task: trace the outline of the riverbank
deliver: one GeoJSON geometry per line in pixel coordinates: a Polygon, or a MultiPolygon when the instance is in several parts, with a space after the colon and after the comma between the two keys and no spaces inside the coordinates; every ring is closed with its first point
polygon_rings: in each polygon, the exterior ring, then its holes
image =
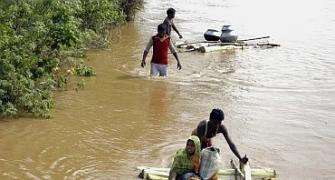
{"type": "MultiPolygon", "coordinates": [[[[136,10],[141,4],[143,0],[117,0],[87,1],[77,0],[73,1],[63,0],[38,0],[26,1],[21,0],[17,1],[1,1],[0,4],[0,49],[1,53],[0,58],[0,117],[9,117],[21,116],[26,113],[39,117],[50,118],[49,110],[53,107],[54,102],[51,91],[64,89],[68,84],[72,76],[94,76],[96,73],[94,69],[85,65],[85,51],[82,49],[93,47],[104,47],[109,45],[108,28],[112,25],[114,26],[133,19],[136,10]]],[[[83,84],[78,82],[79,87],[83,84]]]]}

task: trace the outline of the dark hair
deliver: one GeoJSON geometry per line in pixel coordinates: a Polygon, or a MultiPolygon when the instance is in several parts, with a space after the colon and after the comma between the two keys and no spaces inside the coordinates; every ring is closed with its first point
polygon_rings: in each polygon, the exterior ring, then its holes
{"type": "Polygon", "coordinates": [[[167,11],[168,16],[170,14],[175,14],[176,10],[173,8],[169,8],[167,11]]]}
{"type": "Polygon", "coordinates": [[[210,118],[209,118],[211,122],[213,120],[220,121],[220,122],[224,120],[224,112],[220,109],[213,109],[210,114],[210,118]]]}
{"type": "Polygon", "coordinates": [[[165,32],[166,30],[166,26],[163,24],[159,24],[157,28],[157,31],[160,32],[165,32]]]}

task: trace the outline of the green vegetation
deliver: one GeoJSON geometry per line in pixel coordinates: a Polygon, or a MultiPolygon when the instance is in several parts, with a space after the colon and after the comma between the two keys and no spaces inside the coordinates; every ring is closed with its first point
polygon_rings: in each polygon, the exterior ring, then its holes
{"type": "Polygon", "coordinates": [[[63,88],[67,85],[69,77],[73,75],[84,76],[91,76],[96,74],[94,69],[85,65],[82,59],[84,56],[83,48],[89,45],[104,45],[106,30],[106,25],[125,22],[127,18],[127,13],[125,9],[130,7],[134,9],[133,1],[125,0],[0,0],[0,116],[13,116],[22,113],[31,113],[35,116],[45,117],[49,117],[49,109],[53,106],[52,91],[56,89],[63,88]]]}

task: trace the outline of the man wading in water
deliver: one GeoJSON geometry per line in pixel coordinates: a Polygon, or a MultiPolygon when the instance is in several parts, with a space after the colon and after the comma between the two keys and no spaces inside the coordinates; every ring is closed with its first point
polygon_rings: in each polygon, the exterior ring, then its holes
{"type": "Polygon", "coordinates": [[[173,20],[175,16],[175,11],[176,13],[175,9],[171,8],[170,7],[167,11],[167,16],[164,21],[163,24],[164,24],[166,28],[166,32],[171,38],[171,30],[173,29],[178,35],[181,40],[183,37],[177,29],[175,25],[174,26],[174,22],[173,20]]]}
{"type": "Polygon", "coordinates": [[[224,119],[224,114],[222,110],[220,109],[213,109],[211,113],[210,114],[209,121],[205,120],[201,121],[196,128],[192,131],[192,135],[197,135],[200,140],[201,145],[201,149],[203,149],[207,147],[212,146],[211,138],[215,137],[217,133],[222,133],[228,144],[230,148],[235,155],[240,161],[240,162],[245,163],[249,160],[246,156],[242,158],[239,153],[235,145],[232,141],[225,126],[221,123],[224,119]]]}
{"type": "Polygon", "coordinates": [[[167,74],[168,58],[168,48],[174,56],[177,62],[177,69],[181,70],[181,65],[175,48],[170,38],[166,33],[165,25],[161,24],[157,26],[157,29],[158,33],[154,36],[151,37],[144,51],[142,60],[141,65],[143,68],[146,64],[145,60],[152,45],[153,47],[153,53],[151,62],[151,66],[150,75],[155,77],[158,73],[159,75],[160,76],[166,76],[167,74]]]}

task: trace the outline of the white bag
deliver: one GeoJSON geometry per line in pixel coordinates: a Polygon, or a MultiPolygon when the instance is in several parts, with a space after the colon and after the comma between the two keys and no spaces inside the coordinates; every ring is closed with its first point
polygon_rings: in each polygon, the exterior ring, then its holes
{"type": "Polygon", "coordinates": [[[201,151],[201,158],[200,167],[200,171],[199,173],[202,179],[206,180],[210,178],[215,174],[218,172],[221,159],[220,153],[220,149],[212,146],[206,148],[201,151]]]}

